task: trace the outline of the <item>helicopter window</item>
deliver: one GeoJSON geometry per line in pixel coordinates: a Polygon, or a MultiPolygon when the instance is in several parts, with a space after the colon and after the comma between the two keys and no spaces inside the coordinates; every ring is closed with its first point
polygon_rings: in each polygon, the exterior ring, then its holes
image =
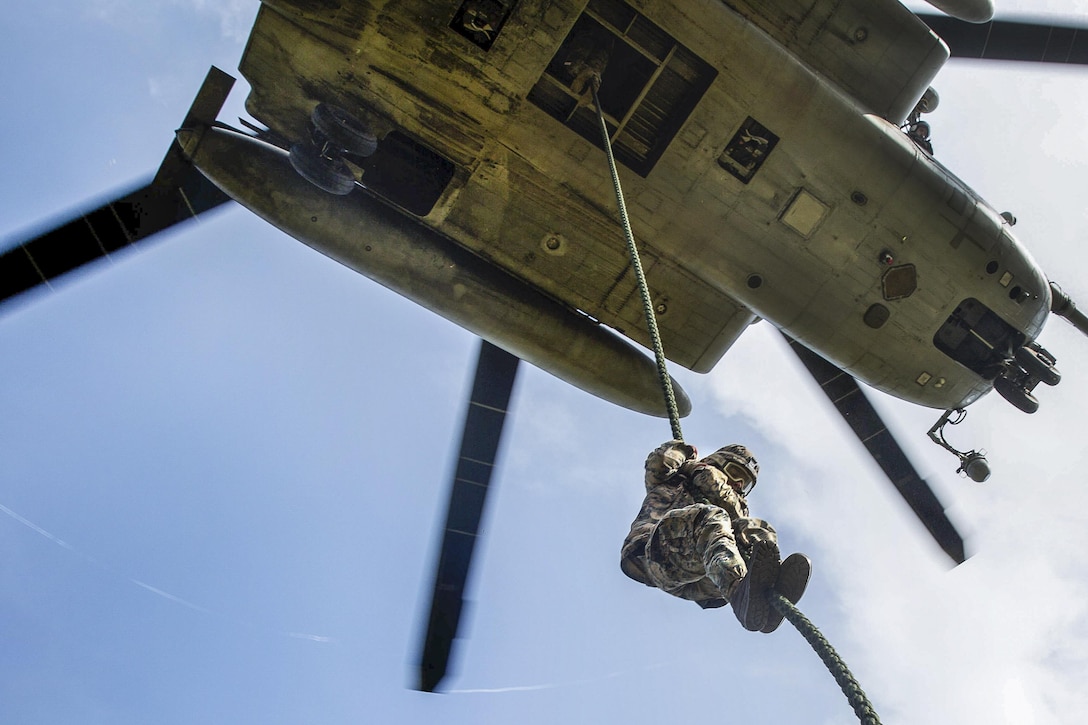
{"type": "Polygon", "coordinates": [[[917,288],[917,272],[914,264],[906,264],[887,269],[882,278],[882,287],[883,295],[886,300],[892,300],[905,298],[911,295],[917,288]]]}
{"type": "Polygon", "coordinates": [[[863,320],[866,325],[874,329],[878,329],[884,325],[890,317],[890,312],[887,307],[879,303],[873,303],[867,310],[863,316],[863,320]]]}
{"type": "Polygon", "coordinates": [[[1018,304],[1021,304],[1032,296],[1030,293],[1019,286],[1014,286],[1009,292],[1009,298],[1018,304]]]}
{"type": "Polygon", "coordinates": [[[529,101],[597,146],[601,145],[600,132],[595,109],[581,102],[586,71],[601,70],[602,83],[598,93],[617,160],[643,176],[647,176],[717,74],[714,69],[644,16],[619,0],[592,0],[528,95],[529,101]]]}
{"type": "Polygon", "coordinates": [[[1022,346],[1026,339],[1025,335],[1009,324],[977,299],[969,298],[961,302],[938,330],[933,339],[934,347],[987,380],[992,379],[1000,372],[1005,361],[1012,355],[1012,351],[1022,346]]]}
{"type": "MultiPolygon", "coordinates": [[[[782,222],[806,238],[810,237],[829,211],[828,206],[802,187],[795,195],[780,217],[782,222]]],[[[755,165],[756,169],[765,157],[766,151],[755,165]]]]}

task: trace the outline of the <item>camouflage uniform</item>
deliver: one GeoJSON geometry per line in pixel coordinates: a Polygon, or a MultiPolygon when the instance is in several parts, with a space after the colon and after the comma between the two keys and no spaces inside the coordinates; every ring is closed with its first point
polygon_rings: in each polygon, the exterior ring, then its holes
{"type": "Polygon", "coordinates": [[[695,448],[673,439],[651,452],[645,463],[645,483],[647,494],[622,548],[621,569],[632,579],[682,598],[694,601],[704,608],[720,607],[726,604],[748,569],[740,553],[760,539],[777,543],[776,531],[765,521],[750,517],[746,500],[717,466],[714,454],[695,463],[695,448]]]}

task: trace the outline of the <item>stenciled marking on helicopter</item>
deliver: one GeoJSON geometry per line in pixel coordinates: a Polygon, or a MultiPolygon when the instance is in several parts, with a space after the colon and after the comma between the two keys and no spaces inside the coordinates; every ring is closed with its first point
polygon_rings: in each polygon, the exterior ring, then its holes
{"type": "Polygon", "coordinates": [[[718,159],[719,165],[745,184],[749,183],[767,159],[779,140],[777,136],[749,115],[734,135],[718,159]]]}

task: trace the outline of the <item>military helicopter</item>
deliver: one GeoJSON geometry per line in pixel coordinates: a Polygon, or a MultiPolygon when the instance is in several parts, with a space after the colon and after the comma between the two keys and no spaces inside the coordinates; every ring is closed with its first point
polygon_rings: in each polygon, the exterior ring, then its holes
{"type": "MultiPolygon", "coordinates": [[[[760,318],[775,324],[944,550],[956,561],[964,560],[963,541],[860,391],[855,378],[901,399],[944,411],[930,435],[959,458],[961,470],[979,480],[989,474],[982,454],[956,450],[943,439],[943,424],[992,389],[1028,413],[1038,406],[1034,388],[1059,382],[1055,357],[1034,342],[1051,310],[1084,327],[1084,318],[1030,258],[1003,218],[928,153],[923,114],[937,102],[928,86],[949,55],[932,26],[957,56],[1084,61],[1074,33],[1017,23],[965,24],[911,13],[896,3],[816,3],[808,10],[741,2],[638,8],[618,0],[572,3],[463,2],[454,9],[428,2],[353,4],[264,2],[239,69],[253,88],[246,107],[257,122],[235,130],[216,120],[232,79],[212,70],[153,182],[9,251],[0,260],[6,300],[105,254],[234,199],[300,240],[484,337],[436,586],[421,686],[432,690],[441,678],[456,629],[464,581],[518,358],[612,402],[644,413],[663,414],[652,362],[612,330],[645,345],[645,323],[616,231],[590,107],[575,86],[580,68],[600,63],[602,104],[628,187],[667,352],[672,362],[701,373],[710,370],[748,326],[760,318]]],[[[989,20],[988,2],[940,2],[940,8],[969,21],[989,20]]]]}

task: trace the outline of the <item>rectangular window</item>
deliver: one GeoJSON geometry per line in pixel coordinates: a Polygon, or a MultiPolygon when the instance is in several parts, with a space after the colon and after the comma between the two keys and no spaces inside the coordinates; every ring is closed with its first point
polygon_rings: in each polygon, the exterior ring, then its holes
{"type": "Polygon", "coordinates": [[[597,146],[602,146],[596,111],[591,102],[587,104],[583,95],[589,75],[598,71],[602,79],[599,96],[616,159],[643,176],[647,176],[717,74],[716,70],[645,17],[619,0],[592,0],[528,96],[528,100],[597,146]]]}

